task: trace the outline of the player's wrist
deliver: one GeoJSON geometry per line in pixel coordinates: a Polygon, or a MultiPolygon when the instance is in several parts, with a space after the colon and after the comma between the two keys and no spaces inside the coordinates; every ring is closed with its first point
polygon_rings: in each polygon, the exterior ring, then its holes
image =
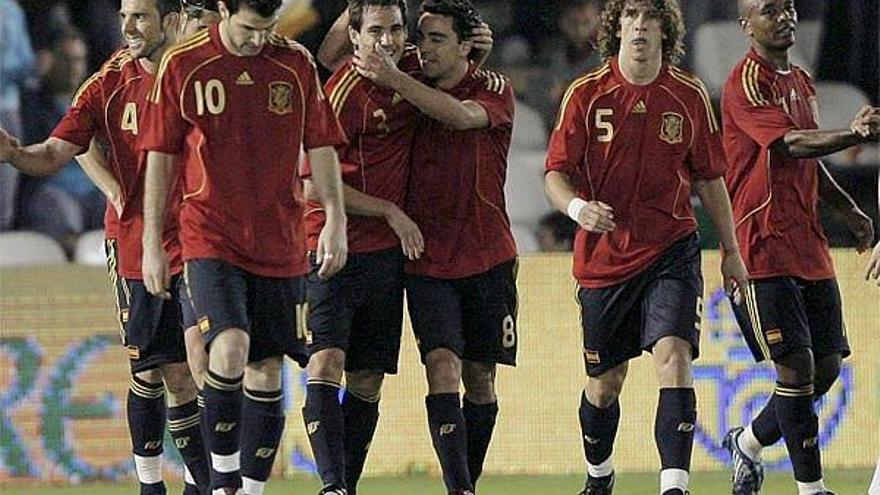
{"type": "Polygon", "coordinates": [[[567,207],[567,214],[574,222],[580,223],[579,219],[582,212],[588,205],[588,202],[578,197],[574,197],[569,203],[567,207]]]}

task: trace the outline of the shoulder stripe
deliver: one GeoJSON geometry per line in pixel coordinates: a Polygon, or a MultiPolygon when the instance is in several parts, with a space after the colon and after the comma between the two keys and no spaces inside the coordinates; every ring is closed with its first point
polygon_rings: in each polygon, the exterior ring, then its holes
{"type": "Polygon", "coordinates": [[[557,120],[555,128],[559,128],[568,106],[570,100],[574,92],[580,87],[587,83],[601,79],[611,71],[610,65],[607,63],[600,68],[574,80],[570,85],[563,97],[560,104],[557,120]]]}
{"type": "Polygon", "coordinates": [[[171,59],[181,54],[192,50],[210,42],[209,30],[204,30],[178,45],[172,48],[163,55],[156,73],[155,81],[148,98],[152,103],[159,103],[161,93],[160,89],[162,80],[169,64],[171,59]]]}
{"type": "Polygon", "coordinates": [[[330,97],[330,104],[337,116],[340,115],[345,103],[350,95],[353,89],[362,78],[353,67],[351,72],[345,76],[344,80],[335,88],[330,97]]]}
{"type": "Polygon", "coordinates": [[[499,73],[492,71],[483,71],[481,75],[485,78],[486,82],[486,88],[490,91],[499,94],[503,94],[506,85],[506,81],[503,75],[499,73]]]}
{"type": "Polygon", "coordinates": [[[715,133],[721,130],[714,112],[708,92],[703,83],[697,78],[688,75],[676,70],[670,70],[670,75],[676,80],[694,90],[699,94],[705,109],[707,121],[710,133],[715,133]]]}
{"type": "Polygon", "coordinates": [[[94,73],[82,83],[72,99],[71,106],[77,106],[80,99],[87,89],[110,72],[120,72],[125,65],[133,60],[127,50],[120,50],[103,65],[100,70],[94,73]]]}
{"type": "Polygon", "coordinates": [[[329,97],[331,104],[338,95],[342,87],[346,85],[353,76],[356,71],[353,65],[347,69],[333,84],[332,88],[329,88],[329,97]]]}
{"type": "Polygon", "coordinates": [[[762,94],[760,90],[759,81],[759,74],[760,68],[757,63],[749,59],[744,64],[741,75],[741,83],[746,97],[753,106],[769,106],[770,104],[762,94]]]}

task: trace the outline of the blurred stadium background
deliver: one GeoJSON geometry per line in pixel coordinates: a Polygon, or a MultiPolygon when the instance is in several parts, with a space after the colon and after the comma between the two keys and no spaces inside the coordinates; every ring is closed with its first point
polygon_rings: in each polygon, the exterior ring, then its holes
{"type": "MultiPolygon", "coordinates": [[[[15,175],[6,164],[0,169],[0,493],[122,493],[134,490],[124,409],[127,374],[126,355],[120,346],[101,250],[101,198],[74,163],[57,176],[46,180],[15,175]]],[[[510,75],[517,91],[517,118],[508,179],[508,206],[522,257],[519,284],[521,296],[519,368],[500,371],[501,412],[481,494],[575,493],[579,488],[583,464],[576,415],[582,372],[576,304],[569,255],[538,252],[565,249],[564,228],[556,230],[540,182],[547,132],[562,91],[571,79],[600,61],[590,46],[602,0],[479,0],[475,1],[496,34],[496,46],[488,65],[510,75]]],[[[119,44],[114,0],[0,0],[20,5],[26,15],[27,47],[35,53],[32,69],[21,79],[4,72],[4,60],[23,55],[21,46],[0,35],[0,126],[16,130],[24,143],[45,139],[80,82],[119,44]],[[18,106],[10,106],[9,90],[20,95],[18,106]]],[[[821,408],[823,456],[832,486],[841,494],[864,493],[880,444],[880,291],[861,280],[865,260],[855,254],[846,226],[829,214],[825,218],[842,289],[846,319],[855,354],[821,408]]],[[[772,369],[752,364],[720,288],[717,253],[708,249],[703,257],[706,285],[702,356],[696,367],[700,417],[694,460],[694,493],[725,493],[725,456],[718,444],[726,429],[751,417],[763,403],[772,383],[772,369]]],[[[880,102],[877,0],[797,0],[801,22],[793,58],[818,78],[824,126],[844,127],[861,104],[880,102]]],[[[422,398],[426,389],[411,334],[407,330],[400,375],[387,380],[379,429],[368,462],[363,494],[442,493],[437,466],[426,429],[422,398]]],[[[624,417],[614,460],[623,475],[617,493],[636,495],[655,493],[657,456],[652,431],[657,388],[648,361],[636,361],[622,399],[624,417]]],[[[717,102],[720,86],[747,46],[736,24],[736,1],[683,0],[682,4],[689,33],[686,66],[703,78],[717,102]]],[[[314,492],[313,465],[299,414],[304,392],[304,375],[293,365],[285,374],[288,420],[283,453],[276,463],[277,477],[290,480],[270,483],[269,493],[314,492]]],[[[830,159],[834,174],[878,224],[876,177],[880,154],[876,146],[853,149],[830,159]]],[[[345,4],[344,0],[287,1],[287,28],[312,50],[345,4]]],[[[765,457],[774,470],[766,494],[793,492],[782,447],[774,447],[765,457]]],[[[168,441],[168,477],[179,477],[180,470],[168,441]]],[[[706,248],[716,245],[713,231],[701,231],[706,248]]]]}

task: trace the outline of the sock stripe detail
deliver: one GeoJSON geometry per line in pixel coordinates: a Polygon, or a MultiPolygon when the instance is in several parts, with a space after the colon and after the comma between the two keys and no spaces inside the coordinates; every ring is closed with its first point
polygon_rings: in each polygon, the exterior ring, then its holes
{"type": "Polygon", "coordinates": [[[315,378],[307,378],[307,385],[322,385],[335,388],[337,389],[341,389],[341,384],[339,383],[328,380],[324,380],[315,378]]]}
{"type": "Polygon", "coordinates": [[[360,394],[350,389],[346,389],[347,393],[352,396],[364,402],[370,403],[374,404],[380,402],[381,396],[381,392],[371,396],[360,394]]]}
{"type": "Polygon", "coordinates": [[[265,391],[251,390],[245,387],[242,392],[246,398],[256,402],[269,403],[280,402],[283,398],[283,393],[281,390],[273,391],[265,391]]]}
{"type": "Polygon", "coordinates": [[[129,388],[132,393],[139,397],[146,399],[157,399],[163,397],[165,392],[163,383],[153,384],[142,381],[136,377],[132,376],[130,381],[129,388]]]}
{"type": "Polygon", "coordinates": [[[242,377],[238,377],[237,379],[226,379],[214,374],[209,371],[205,376],[205,384],[215,389],[225,391],[237,391],[241,389],[242,383],[242,377]]]}
{"type": "Polygon", "coordinates": [[[197,406],[200,408],[204,408],[205,404],[204,397],[201,392],[197,395],[196,402],[197,400],[197,406]]]}
{"type": "Polygon", "coordinates": [[[169,431],[174,432],[179,431],[183,431],[187,429],[191,428],[199,424],[200,418],[199,412],[185,418],[177,419],[167,419],[168,427],[169,431]]]}
{"type": "Polygon", "coordinates": [[[779,396],[784,397],[812,397],[814,394],[814,385],[812,384],[800,387],[787,387],[777,384],[774,393],[779,396]]]}

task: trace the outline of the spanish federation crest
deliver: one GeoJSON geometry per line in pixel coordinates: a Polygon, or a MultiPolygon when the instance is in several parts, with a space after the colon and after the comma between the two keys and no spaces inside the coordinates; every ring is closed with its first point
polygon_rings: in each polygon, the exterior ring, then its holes
{"type": "Polygon", "coordinates": [[[293,112],[293,108],[292,91],[293,89],[290,83],[278,81],[269,83],[269,95],[268,110],[278,115],[285,115],[293,112]]]}
{"type": "Polygon", "coordinates": [[[662,123],[659,138],[671,145],[681,143],[683,139],[682,137],[683,117],[679,114],[672,112],[666,112],[662,114],[662,123]]]}

